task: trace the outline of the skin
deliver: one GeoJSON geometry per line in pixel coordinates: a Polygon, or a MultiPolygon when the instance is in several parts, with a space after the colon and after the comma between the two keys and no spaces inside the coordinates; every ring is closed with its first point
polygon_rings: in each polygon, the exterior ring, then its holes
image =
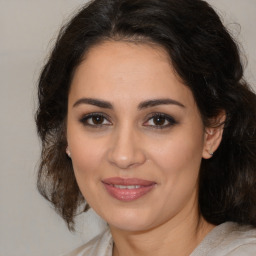
{"type": "Polygon", "coordinates": [[[125,42],[105,42],[90,49],[82,62],[76,70],[70,89],[68,101],[67,132],[68,150],[71,155],[74,171],[80,190],[88,203],[100,216],[108,222],[115,243],[112,255],[171,255],[189,255],[205,236],[213,227],[198,214],[198,177],[201,159],[211,157],[210,153],[216,150],[221,140],[222,129],[204,127],[200,114],[193,96],[189,88],[184,85],[173,69],[168,56],[161,47],[144,44],[137,44],[125,42]],[[124,202],[112,197],[105,189],[102,180],[111,177],[136,178],[153,181],[157,184],[150,192],[135,200],[124,202]],[[171,99],[173,103],[145,106],[140,108],[142,102],[157,99],[171,99]],[[95,99],[107,102],[111,107],[93,102],[84,99],[95,99]],[[160,120],[155,117],[155,113],[161,113],[160,120]],[[91,112],[98,116],[91,118],[91,112]]]}

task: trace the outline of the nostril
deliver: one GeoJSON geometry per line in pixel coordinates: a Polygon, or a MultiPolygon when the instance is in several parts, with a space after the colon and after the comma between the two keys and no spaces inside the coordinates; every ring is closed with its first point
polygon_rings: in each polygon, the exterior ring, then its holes
{"type": "Polygon", "coordinates": [[[140,146],[138,134],[136,134],[136,131],[129,125],[123,125],[121,128],[120,126],[117,132],[113,134],[112,140],[110,144],[111,145],[108,152],[108,160],[111,164],[116,166],[121,169],[127,169],[141,164],[146,160],[145,155],[141,147],[140,146]]]}
{"type": "Polygon", "coordinates": [[[132,167],[134,167],[141,164],[145,162],[146,158],[142,150],[137,149],[129,150],[126,149],[126,150],[121,151],[119,147],[119,151],[118,149],[111,149],[108,155],[108,160],[111,164],[116,166],[119,168],[124,169],[128,169],[132,167]]]}

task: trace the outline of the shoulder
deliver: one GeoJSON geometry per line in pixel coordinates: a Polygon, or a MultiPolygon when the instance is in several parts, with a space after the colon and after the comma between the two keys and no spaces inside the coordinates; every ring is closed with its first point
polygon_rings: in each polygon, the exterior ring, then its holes
{"type": "Polygon", "coordinates": [[[205,238],[201,243],[190,256],[199,256],[203,255],[212,256],[245,256],[256,255],[256,229],[250,226],[243,226],[232,222],[228,222],[220,225],[213,229],[205,238]]]}
{"type": "Polygon", "coordinates": [[[97,236],[84,245],[67,254],[63,255],[64,256],[111,256],[112,254],[113,240],[110,232],[108,228],[107,230],[97,236]]]}

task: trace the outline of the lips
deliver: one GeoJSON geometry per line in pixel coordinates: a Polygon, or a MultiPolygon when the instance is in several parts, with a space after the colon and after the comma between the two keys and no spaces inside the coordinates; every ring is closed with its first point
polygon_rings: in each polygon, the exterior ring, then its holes
{"type": "Polygon", "coordinates": [[[136,200],[148,193],[153,189],[156,184],[155,182],[141,179],[133,178],[126,179],[118,177],[111,177],[113,178],[108,178],[103,180],[102,182],[106,190],[110,195],[111,196],[118,200],[123,201],[127,201],[125,202],[136,200]]]}

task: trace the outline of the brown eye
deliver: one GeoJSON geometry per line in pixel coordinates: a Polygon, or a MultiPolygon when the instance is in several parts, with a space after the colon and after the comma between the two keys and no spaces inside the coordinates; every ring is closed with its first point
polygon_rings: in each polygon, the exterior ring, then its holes
{"type": "Polygon", "coordinates": [[[100,125],[103,124],[104,120],[104,117],[102,116],[97,115],[99,116],[94,116],[91,118],[91,122],[96,125],[100,125]]]}
{"type": "Polygon", "coordinates": [[[106,116],[100,113],[92,113],[83,117],[80,121],[83,125],[87,126],[96,127],[106,126],[111,125],[111,123],[106,116]]]}
{"type": "Polygon", "coordinates": [[[166,120],[166,118],[161,116],[157,116],[153,118],[152,119],[153,123],[158,126],[161,126],[165,124],[166,120]]]}
{"type": "Polygon", "coordinates": [[[161,129],[170,127],[176,124],[177,124],[176,120],[172,117],[166,114],[162,113],[153,113],[151,116],[144,125],[147,126],[154,128],[161,129]]]}

